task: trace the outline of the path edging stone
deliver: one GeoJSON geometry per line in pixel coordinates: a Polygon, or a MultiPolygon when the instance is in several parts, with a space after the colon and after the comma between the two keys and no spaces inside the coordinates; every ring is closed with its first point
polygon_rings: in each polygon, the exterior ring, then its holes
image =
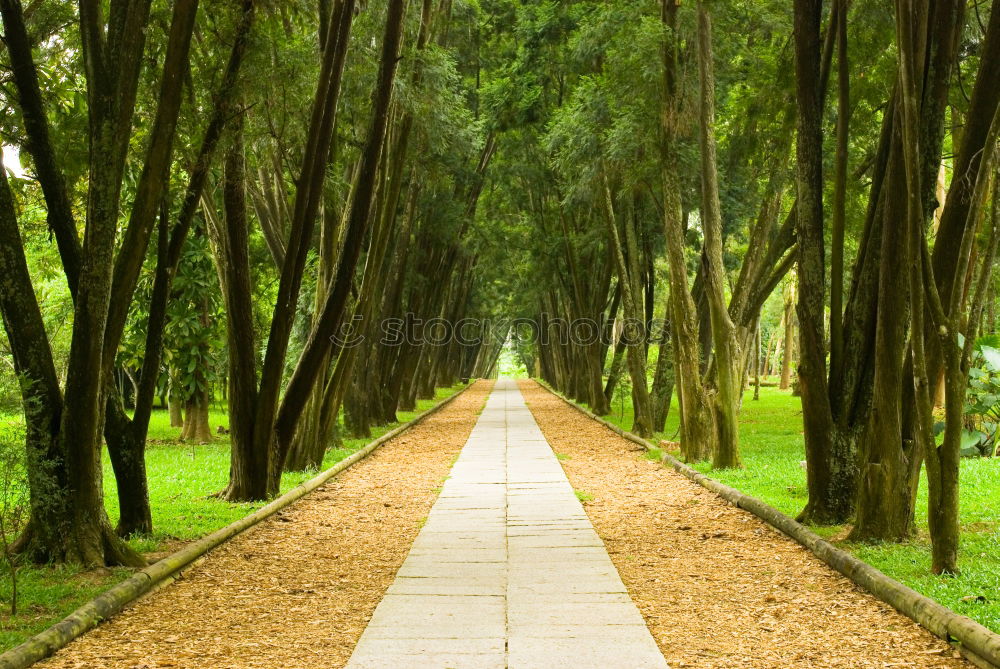
{"type": "Polygon", "coordinates": [[[0,669],[23,669],[51,655],[75,639],[118,613],[143,596],[177,578],[180,572],[199,560],[212,550],[302,498],[369,455],[387,442],[402,434],[444,408],[472,387],[475,381],[403,424],[386,433],[318,475],[300,484],[256,511],[202,538],[145,568],[84,604],[59,622],[0,655],[0,669]]]}
{"type": "MultiPolygon", "coordinates": [[[[701,473],[667,453],[662,452],[662,462],[692,481],[715,493],[732,504],[751,513],[796,541],[825,563],[880,600],[890,605],[937,636],[952,644],[967,660],[984,669],[1000,669],[1000,636],[974,620],[959,614],[888,576],[874,567],[825,540],[797,521],[764,502],[723,484],[701,473]]],[[[542,380],[532,379],[538,384],[573,408],[624,438],[641,446],[648,451],[659,450],[654,444],[606,420],[561,394],[542,380]]]]}

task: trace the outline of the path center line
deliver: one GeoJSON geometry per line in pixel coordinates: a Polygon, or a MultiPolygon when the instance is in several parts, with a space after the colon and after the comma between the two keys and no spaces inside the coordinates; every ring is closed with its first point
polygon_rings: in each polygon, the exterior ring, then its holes
{"type": "Polygon", "coordinates": [[[356,669],[380,667],[499,668],[620,666],[661,669],[667,666],[600,540],[513,380],[499,380],[411,551],[358,643],[348,667],[356,669]]]}

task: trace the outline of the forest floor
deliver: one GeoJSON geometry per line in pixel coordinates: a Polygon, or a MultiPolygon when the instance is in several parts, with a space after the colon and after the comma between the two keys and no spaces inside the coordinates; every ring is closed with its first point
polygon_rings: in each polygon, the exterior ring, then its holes
{"type": "MultiPolygon", "coordinates": [[[[916,535],[904,543],[862,544],[844,541],[850,527],[845,526],[810,527],[817,533],[899,581],[961,614],[967,616],[1000,634],[1000,537],[1000,458],[966,458],[961,461],[960,513],[961,537],[959,564],[962,573],[956,577],[941,577],[930,573],[930,542],[927,526],[927,478],[923,476],[917,500],[916,535]]],[[[745,393],[740,418],[741,452],[745,467],[741,470],[712,470],[709,462],[694,464],[696,469],[723,483],[764,501],[794,518],[807,502],[804,443],[800,400],[789,391],[771,387],[762,387],[759,400],[754,401],[752,388],[745,393]]],[[[616,396],[608,420],[627,430],[632,426],[631,402],[616,396]]],[[[664,432],[655,436],[654,442],[676,439],[678,414],[674,403],[664,432]]],[[[659,459],[659,453],[651,453],[653,459],[659,459]]]]}
{"type": "MultiPolygon", "coordinates": [[[[260,508],[265,503],[229,503],[212,495],[224,488],[229,477],[230,453],[228,434],[214,435],[212,443],[200,444],[179,441],[179,428],[171,427],[166,410],[156,410],[151,420],[147,453],[147,466],[154,531],[151,536],[131,539],[129,544],[152,561],[178,550],[184,545],[231,523],[260,508]]],[[[88,600],[131,574],[129,569],[110,569],[84,571],[72,566],[25,566],[18,571],[19,614],[12,618],[9,613],[11,579],[0,577],[0,652],[18,644],[28,637],[57,622],[88,600]]],[[[450,388],[439,388],[434,400],[420,400],[414,412],[397,412],[398,422],[373,428],[371,438],[344,439],[341,447],[327,451],[322,469],[329,468],[358,450],[373,439],[404,423],[465,386],[458,385],[450,388]]],[[[113,524],[118,517],[117,490],[109,459],[104,452],[104,473],[105,503],[113,524]]],[[[283,493],[315,475],[315,471],[284,473],[280,489],[283,493]]],[[[213,410],[210,417],[213,433],[218,426],[228,427],[228,417],[224,411],[213,410]]],[[[0,414],[0,429],[16,430],[20,417],[0,414]]]]}
{"type": "Polygon", "coordinates": [[[679,474],[646,457],[640,447],[587,418],[532,381],[522,381],[521,387],[531,411],[560,461],[621,576],[671,667],[969,667],[948,645],[836,573],[803,548],[747,512],[738,509],[679,474]]]}

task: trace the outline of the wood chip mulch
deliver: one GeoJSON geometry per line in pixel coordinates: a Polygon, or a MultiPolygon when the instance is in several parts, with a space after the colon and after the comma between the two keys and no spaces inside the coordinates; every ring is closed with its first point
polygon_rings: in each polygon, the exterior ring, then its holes
{"type": "Polygon", "coordinates": [[[561,462],[574,488],[594,496],[584,506],[620,574],[671,667],[769,668],[970,667],[947,644],[851,583],[793,541],[750,514],[739,509],[668,468],[644,458],[638,446],[584,416],[532,381],[521,381],[521,391],[554,452],[569,456],[561,462]]]}
{"type": "Polygon", "coordinates": [[[481,380],[447,407],[384,446],[312,494],[215,550],[201,563],[187,571],[181,580],[143,599],[117,617],[67,646],[41,665],[47,668],[189,668],[274,669],[343,667],[377,605],[404,560],[455,457],[466,441],[493,383],[481,380]]]}

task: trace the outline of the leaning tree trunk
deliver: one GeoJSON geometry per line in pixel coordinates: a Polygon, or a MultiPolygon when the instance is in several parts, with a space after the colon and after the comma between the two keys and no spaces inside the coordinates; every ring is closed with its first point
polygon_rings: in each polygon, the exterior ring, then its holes
{"type": "Polygon", "coordinates": [[[338,332],[348,313],[348,300],[363,243],[369,228],[377,175],[389,120],[402,33],[405,4],[402,0],[389,0],[378,74],[372,100],[372,124],[363,149],[349,214],[342,254],[335,278],[327,290],[327,298],[316,324],[310,334],[279,406],[277,400],[281,369],[274,366],[270,386],[266,388],[262,384],[254,436],[255,447],[270,454],[268,494],[276,494],[285,458],[302,411],[321,370],[318,365],[334,348],[333,336],[338,332]]]}
{"type": "MultiPolygon", "coordinates": [[[[353,20],[354,0],[345,0],[337,5],[326,34],[321,66],[298,183],[288,242],[282,267],[259,384],[230,385],[230,406],[235,403],[248,411],[246,430],[232,437],[230,483],[221,496],[232,501],[250,501],[263,499],[278,493],[283,457],[278,458],[274,448],[274,425],[289,340],[296,310],[296,306],[323,188],[334,130],[347,45],[353,20]],[[234,397],[236,392],[243,392],[243,397],[234,397]]],[[[251,306],[246,296],[240,294],[233,296],[245,308],[251,306]]],[[[289,432],[289,441],[294,430],[294,424],[289,432]]],[[[245,210],[237,216],[245,217],[245,210]]]]}
{"type": "MultiPolygon", "coordinates": [[[[145,449],[149,423],[160,377],[163,337],[172,280],[181,259],[185,239],[191,226],[202,190],[224,127],[232,113],[232,100],[254,15],[252,0],[244,0],[226,67],[189,181],[177,223],[171,232],[169,228],[169,204],[165,195],[160,197],[159,235],[156,266],[149,306],[143,359],[133,415],[129,418],[114,395],[108,398],[105,438],[117,481],[120,515],[116,531],[122,536],[151,533],[152,527],[145,464],[145,449]]],[[[172,390],[168,394],[171,427],[183,428],[184,423],[181,403],[172,390]]],[[[165,152],[158,143],[153,143],[149,152],[165,152]]],[[[152,171],[148,176],[153,183],[158,178],[152,171]]],[[[154,198],[150,194],[146,202],[152,202],[154,198]]],[[[164,77],[164,87],[170,78],[164,77]]]]}
{"type": "Polygon", "coordinates": [[[637,293],[637,253],[632,222],[627,219],[624,223],[626,241],[624,249],[619,233],[610,189],[606,172],[603,176],[603,196],[609,237],[619,276],[625,317],[620,335],[625,342],[627,366],[631,380],[634,411],[632,431],[641,437],[652,437],[651,413],[645,366],[645,342],[646,336],[643,316],[637,293]],[[625,259],[626,248],[630,259],[625,259]]]}
{"type": "MultiPolygon", "coordinates": [[[[659,344],[657,360],[651,392],[652,414],[652,427],[655,432],[663,432],[669,414],[675,381],[674,374],[674,359],[672,341],[672,330],[669,320],[664,319],[663,332],[659,344]]],[[[666,313],[670,313],[669,298],[666,313]]]]}
{"type": "Polygon", "coordinates": [[[715,93],[711,17],[706,3],[702,0],[699,4],[698,52],[700,91],[700,139],[702,176],[702,209],[707,263],[705,275],[706,290],[711,316],[711,326],[715,357],[717,392],[714,398],[716,441],[713,453],[713,468],[742,468],[739,447],[738,413],[743,382],[743,365],[735,327],[730,317],[725,297],[725,281],[722,254],[722,228],[716,157],[714,97],[715,93]]]}
{"type": "Polygon", "coordinates": [[[702,383],[700,357],[700,335],[697,309],[689,286],[685,254],[685,236],[681,198],[681,185],[677,169],[679,160],[676,146],[680,117],[677,108],[677,49],[676,20],[677,4],[668,0],[662,0],[662,20],[668,32],[664,50],[664,94],[662,102],[662,117],[663,135],[660,160],[663,183],[663,212],[669,274],[673,325],[675,329],[675,367],[681,416],[683,456],[690,462],[707,459],[715,450],[715,431],[710,399],[702,383]]]}

